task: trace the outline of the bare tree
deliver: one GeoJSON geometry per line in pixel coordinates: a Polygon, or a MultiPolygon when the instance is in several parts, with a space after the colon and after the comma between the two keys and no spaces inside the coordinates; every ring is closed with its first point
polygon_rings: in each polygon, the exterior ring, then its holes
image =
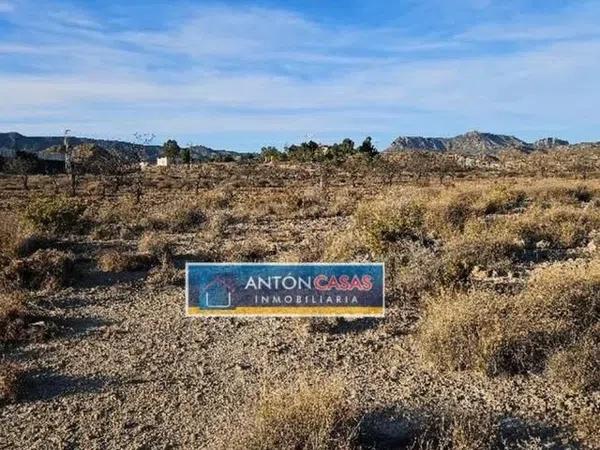
{"type": "Polygon", "coordinates": [[[77,185],[76,174],[77,176],[76,169],[72,149],[70,145],[69,139],[71,131],[70,129],[65,129],[64,134],[64,138],[63,142],[65,155],[65,172],[70,176],[71,194],[74,196],[76,192],[76,183],[77,185]]]}
{"type": "Polygon", "coordinates": [[[6,165],[6,172],[18,175],[21,179],[24,190],[29,190],[29,185],[28,183],[30,174],[34,173],[37,167],[37,156],[17,151],[15,158],[8,161],[6,165]]]}
{"type": "Polygon", "coordinates": [[[134,184],[135,186],[135,192],[136,202],[140,202],[143,195],[144,189],[144,176],[143,171],[141,167],[141,163],[146,161],[145,148],[146,146],[150,145],[155,138],[155,133],[141,133],[135,132],[134,136],[136,144],[138,165],[138,171],[136,172],[134,184]]]}

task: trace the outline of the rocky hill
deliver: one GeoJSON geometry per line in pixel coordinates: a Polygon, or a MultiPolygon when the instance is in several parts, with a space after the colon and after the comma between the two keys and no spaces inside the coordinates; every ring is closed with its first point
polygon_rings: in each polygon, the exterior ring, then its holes
{"type": "MultiPolygon", "coordinates": [[[[47,136],[33,137],[25,136],[15,132],[9,132],[7,133],[0,133],[0,154],[19,150],[37,154],[52,147],[57,147],[63,144],[63,136],[47,136]]],[[[76,146],[83,144],[95,144],[106,149],[127,152],[140,152],[143,159],[150,161],[154,161],[161,153],[162,147],[158,145],[141,145],[129,142],[112,140],[97,139],[73,136],[69,138],[70,145],[76,146]]],[[[236,159],[246,155],[238,152],[223,150],[217,150],[199,145],[191,147],[192,156],[196,159],[211,159],[221,157],[232,157],[236,159]]]]}
{"type": "Polygon", "coordinates": [[[552,137],[540,139],[533,143],[534,148],[539,149],[546,149],[553,148],[559,146],[568,146],[569,142],[568,141],[552,137]]]}
{"type": "Polygon", "coordinates": [[[444,152],[469,155],[476,155],[485,154],[492,155],[504,150],[517,150],[529,153],[537,149],[546,149],[570,144],[566,141],[555,138],[547,138],[539,140],[532,144],[519,139],[513,136],[479,132],[475,131],[471,131],[464,134],[449,138],[434,137],[402,136],[393,141],[387,152],[412,150],[416,150],[438,152],[444,152]]]}

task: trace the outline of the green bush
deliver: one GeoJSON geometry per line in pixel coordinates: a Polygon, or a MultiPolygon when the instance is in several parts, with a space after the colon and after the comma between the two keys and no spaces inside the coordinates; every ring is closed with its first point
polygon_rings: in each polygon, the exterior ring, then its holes
{"type": "Polygon", "coordinates": [[[390,202],[385,201],[365,203],[359,206],[355,214],[355,229],[364,236],[371,250],[376,254],[384,253],[390,244],[402,240],[419,241],[425,238],[424,214],[426,209],[422,203],[414,199],[409,198],[390,202]]]}
{"type": "Polygon", "coordinates": [[[64,197],[56,197],[52,198],[45,197],[32,200],[24,211],[24,220],[39,231],[62,234],[79,230],[83,224],[82,216],[86,208],[86,206],[76,200],[64,197]]]}
{"type": "Polygon", "coordinates": [[[526,198],[525,192],[512,190],[506,186],[495,186],[494,188],[482,194],[480,201],[480,208],[484,214],[491,214],[506,213],[524,205],[526,198]]]}

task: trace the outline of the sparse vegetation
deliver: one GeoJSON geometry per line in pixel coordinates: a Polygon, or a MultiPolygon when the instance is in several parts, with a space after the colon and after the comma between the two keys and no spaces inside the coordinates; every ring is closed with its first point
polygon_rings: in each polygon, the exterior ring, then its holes
{"type": "Polygon", "coordinates": [[[536,271],[522,293],[516,296],[504,296],[488,291],[442,294],[435,297],[428,305],[420,336],[424,356],[441,369],[460,370],[469,369],[478,370],[492,375],[502,373],[520,373],[543,370],[549,357],[561,348],[575,346],[554,357],[552,372],[557,373],[556,366],[561,359],[570,358],[576,353],[588,358],[580,360],[581,366],[565,369],[567,374],[569,370],[579,371],[580,383],[584,388],[595,382],[586,378],[595,363],[593,355],[585,355],[591,344],[592,335],[590,330],[600,322],[600,281],[597,262],[580,266],[558,265],[536,271]],[[580,337],[583,342],[576,343],[580,337]]]}
{"type": "Polygon", "coordinates": [[[82,221],[82,216],[86,208],[83,204],[76,200],[65,197],[43,197],[34,200],[27,206],[24,212],[25,221],[33,227],[36,231],[60,234],[77,231],[81,229],[82,221]]]}
{"type": "Polygon", "coordinates": [[[19,288],[35,290],[56,290],[67,285],[69,281],[74,275],[74,259],[73,254],[53,249],[39,250],[28,257],[12,261],[4,270],[2,277],[15,286],[19,288]]]}
{"type": "Polygon", "coordinates": [[[346,399],[346,393],[341,382],[329,378],[321,380],[313,375],[307,375],[285,387],[265,387],[254,408],[248,411],[248,416],[242,419],[244,424],[233,437],[225,438],[225,448],[248,449],[336,449],[350,448],[356,432],[357,420],[346,399]]]}
{"type": "Polygon", "coordinates": [[[18,291],[6,292],[0,292],[0,344],[8,344],[20,341],[25,339],[27,335],[26,324],[27,326],[24,299],[24,295],[18,291]]]}
{"type": "Polygon", "coordinates": [[[144,255],[133,254],[122,250],[113,249],[101,253],[98,259],[98,267],[101,271],[108,272],[113,272],[117,273],[122,272],[140,270],[147,268],[152,260],[144,255]]]}
{"type": "MultiPolygon", "coordinates": [[[[33,343],[48,326],[62,327],[67,336],[109,310],[107,323],[82,336],[82,361],[88,365],[93,352],[111,361],[131,360],[131,367],[147,367],[164,372],[166,391],[182,384],[179,371],[200,387],[181,406],[197,411],[214,406],[215,398],[242,415],[239,430],[225,427],[221,447],[268,448],[369,448],[381,442],[363,436],[363,421],[377,409],[401,407],[404,400],[430,396],[431,404],[386,437],[413,448],[536,448],[556,441],[528,430],[511,441],[507,421],[517,410],[526,422],[543,416],[562,433],[560,443],[576,438],[583,448],[592,448],[597,430],[598,367],[600,186],[590,170],[585,181],[562,178],[495,178],[499,172],[474,170],[432,157],[397,158],[362,156],[350,142],[341,142],[332,155],[354,148],[354,155],[335,165],[334,159],[312,162],[306,148],[293,150],[294,156],[235,164],[216,162],[188,168],[144,169],[144,196],[137,196],[134,186],[125,182],[119,190],[110,189],[111,179],[101,174],[78,174],[78,198],[46,196],[68,182],[60,176],[30,175],[27,195],[2,197],[0,228],[0,339],[8,351],[20,352],[19,345],[33,343]],[[286,320],[183,322],[178,304],[184,279],[182,261],[386,261],[386,319],[311,321],[307,331],[286,320]],[[291,384],[272,383],[246,409],[257,382],[275,364],[293,380],[306,367],[323,369],[323,378],[307,377],[291,384]],[[179,350],[201,355],[192,372],[177,357],[179,350]],[[346,382],[329,381],[331,373],[341,368],[346,382]],[[136,320],[122,319],[120,310],[136,309],[136,320]],[[151,343],[154,359],[135,346],[151,343]],[[99,336],[106,340],[101,351],[96,345],[99,336]],[[564,407],[565,398],[575,406],[564,407]]],[[[20,179],[10,176],[0,179],[0,188],[25,193],[20,179]]],[[[181,445],[192,447],[208,436],[201,423],[196,441],[183,432],[181,445]]],[[[150,390],[151,372],[132,381],[150,390]]],[[[128,382],[132,375],[118,366],[101,369],[116,372],[128,382]]],[[[199,412],[198,421],[209,427],[210,415],[199,412]]],[[[549,163],[546,173],[561,173],[549,163]]],[[[19,403],[19,398],[9,394],[6,401],[19,403]]],[[[90,402],[101,402],[100,397],[90,394],[90,402]]]]}

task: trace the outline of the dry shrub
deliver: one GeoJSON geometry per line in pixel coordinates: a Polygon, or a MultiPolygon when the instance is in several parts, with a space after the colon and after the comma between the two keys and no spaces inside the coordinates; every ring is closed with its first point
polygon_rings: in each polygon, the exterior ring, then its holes
{"type": "Polygon", "coordinates": [[[497,214],[510,212],[515,209],[523,206],[527,197],[524,192],[520,190],[513,190],[506,186],[500,185],[499,186],[495,186],[488,190],[483,192],[474,206],[485,214],[497,214]]]}
{"type": "Polygon", "coordinates": [[[600,265],[598,260],[593,260],[585,263],[575,263],[557,264],[535,270],[523,295],[523,300],[519,302],[519,313],[540,321],[545,320],[555,324],[556,330],[562,330],[566,338],[579,338],[582,332],[600,322],[600,265]]]}
{"type": "Polygon", "coordinates": [[[105,225],[125,225],[132,228],[138,227],[146,213],[144,206],[130,197],[121,197],[115,201],[106,202],[96,210],[93,211],[94,215],[94,219],[98,224],[105,225]]]}
{"type": "Polygon", "coordinates": [[[334,198],[328,203],[330,208],[330,212],[336,215],[350,215],[355,211],[360,198],[361,197],[360,192],[346,188],[336,192],[334,198]]]}
{"type": "Polygon", "coordinates": [[[576,391],[589,391],[600,390],[600,322],[588,331],[574,344],[564,350],[558,352],[549,359],[548,366],[548,371],[550,378],[554,379],[576,391]]]}
{"type": "Polygon", "coordinates": [[[558,265],[536,271],[523,292],[513,298],[485,291],[473,291],[465,293],[441,293],[427,304],[425,318],[421,326],[419,337],[424,357],[442,370],[458,370],[469,369],[481,371],[491,375],[502,373],[520,373],[532,371],[540,371],[545,367],[548,357],[560,349],[574,344],[600,321],[600,267],[593,262],[585,265],[558,265]]]}
{"type": "MultiPolygon", "coordinates": [[[[322,190],[314,188],[308,188],[300,190],[292,189],[284,191],[281,201],[275,201],[273,204],[275,208],[274,213],[285,217],[289,216],[293,217],[300,216],[307,218],[314,218],[332,215],[329,211],[331,204],[322,190]]],[[[332,211],[334,215],[338,211],[332,211]]]]}
{"type": "Polygon", "coordinates": [[[78,200],[66,197],[43,197],[32,200],[27,206],[24,212],[24,218],[27,224],[31,225],[34,230],[42,232],[47,232],[59,234],[63,234],[82,231],[84,223],[83,215],[87,207],[78,200]]]}
{"type": "Polygon", "coordinates": [[[546,179],[527,189],[529,196],[539,202],[546,203],[564,203],[568,204],[589,202],[598,197],[599,191],[597,187],[593,187],[588,184],[578,184],[573,187],[573,182],[569,180],[551,179],[546,179]]]}
{"type": "Polygon", "coordinates": [[[226,211],[215,211],[210,215],[206,229],[207,236],[212,239],[220,238],[225,235],[229,226],[235,223],[236,219],[230,212],[226,211]]]}
{"type": "Polygon", "coordinates": [[[544,208],[536,208],[524,214],[505,222],[505,227],[516,235],[522,240],[524,245],[529,248],[535,247],[540,242],[544,242],[553,248],[572,248],[586,244],[592,232],[600,227],[600,211],[590,208],[583,208],[575,206],[561,205],[544,208]]]}
{"type": "Polygon", "coordinates": [[[424,423],[415,440],[413,448],[424,450],[477,450],[501,448],[501,439],[498,418],[489,412],[469,411],[462,409],[454,409],[447,411],[438,407],[435,411],[428,413],[424,419],[424,423]]]}
{"type": "Polygon", "coordinates": [[[276,246],[271,242],[259,237],[254,237],[238,242],[233,242],[228,245],[225,250],[224,255],[228,262],[260,262],[268,259],[276,253],[276,246]]]}
{"type": "Polygon", "coordinates": [[[442,282],[444,274],[444,261],[437,250],[432,247],[415,242],[405,242],[396,246],[394,250],[390,252],[386,259],[386,290],[397,296],[404,302],[417,302],[423,294],[437,290],[442,282]]]}
{"type": "Polygon", "coordinates": [[[128,253],[122,250],[113,250],[104,251],[98,258],[97,265],[100,271],[117,273],[131,271],[142,270],[148,268],[151,262],[150,258],[146,255],[140,255],[128,253]]]}
{"type": "Polygon", "coordinates": [[[469,222],[465,232],[447,241],[443,247],[442,260],[442,283],[447,286],[468,282],[471,274],[476,267],[487,271],[500,273],[508,270],[512,265],[512,261],[520,250],[520,246],[510,234],[505,234],[481,221],[469,222]]]}
{"type": "Polygon", "coordinates": [[[228,186],[225,186],[220,188],[206,191],[201,194],[198,199],[198,204],[202,207],[208,209],[223,209],[227,208],[231,205],[232,201],[233,193],[233,189],[228,186]]]}
{"type": "Polygon", "coordinates": [[[277,258],[277,262],[288,262],[292,263],[311,262],[317,262],[322,260],[324,248],[323,247],[322,239],[314,238],[308,238],[296,244],[291,249],[278,253],[277,258]]]}
{"type": "Polygon", "coordinates": [[[372,252],[369,245],[366,241],[365,236],[354,229],[344,233],[338,233],[327,239],[327,243],[324,251],[323,260],[332,262],[367,261],[372,259],[372,252]]]}
{"type": "Polygon", "coordinates": [[[428,206],[426,217],[426,221],[428,229],[438,236],[443,236],[458,232],[462,232],[467,221],[474,216],[476,212],[473,206],[475,194],[471,192],[465,193],[461,192],[457,194],[446,195],[431,203],[428,206]]]}
{"type": "Polygon", "coordinates": [[[7,281],[15,287],[19,288],[36,290],[40,289],[47,290],[57,290],[67,285],[71,278],[75,267],[73,254],[53,249],[38,250],[29,257],[17,260],[13,260],[4,270],[0,277],[7,281]]]}
{"type": "Polygon", "coordinates": [[[35,232],[32,229],[16,216],[6,214],[0,222],[0,255],[8,258],[28,256],[37,250],[48,247],[51,243],[51,237],[46,233],[35,232]]]}
{"type": "Polygon", "coordinates": [[[149,256],[155,260],[163,262],[171,260],[174,254],[174,246],[170,239],[164,235],[154,232],[145,232],[141,237],[138,244],[138,249],[140,252],[149,256]]]}
{"type": "Polygon", "coordinates": [[[331,379],[318,379],[313,376],[305,376],[286,387],[263,390],[260,397],[248,416],[243,418],[242,425],[226,444],[229,449],[343,449],[351,447],[356,423],[353,412],[347,402],[347,395],[341,382],[331,379]]]}
{"type": "Polygon", "coordinates": [[[579,184],[573,188],[568,188],[566,191],[568,197],[573,199],[578,202],[589,202],[598,194],[586,185],[579,184]]]}
{"type": "Polygon", "coordinates": [[[22,371],[15,365],[10,363],[0,362],[0,407],[4,404],[13,402],[17,400],[19,396],[21,388],[21,383],[22,371]]]}
{"type": "Polygon", "coordinates": [[[153,268],[149,271],[146,281],[152,285],[162,287],[172,285],[182,285],[185,280],[185,272],[176,268],[171,262],[165,262],[160,265],[153,268]]]}
{"type": "Polygon", "coordinates": [[[164,205],[160,205],[159,210],[150,215],[148,221],[151,228],[158,230],[168,230],[174,232],[190,232],[202,225],[206,220],[206,216],[199,205],[185,200],[181,200],[164,205]]]}
{"type": "Polygon", "coordinates": [[[247,196],[237,207],[240,213],[249,217],[258,217],[270,215],[288,218],[293,218],[301,215],[304,217],[315,217],[315,209],[318,210],[316,216],[318,216],[321,204],[320,199],[301,190],[287,188],[283,190],[268,190],[261,192],[261,195],[255,195],[247,196]]]}
{"type": "Polygon", "coordinates": [[[354,216],[356,231],[364,236],[367,244],[375,254],[384,254],[387,244],[402,240],[410,240],[417,241],[425,239],[426,233],[424,222],[425,207],[421,201],[413,198],[403,198],[399,200],[371,202],[359,205],[354,216]]]}
{"type": "Polygon", "coordinates": [[[441,293],[433,300],[429,300],[426,307],[426,316],[419,333],[419,338],[424,357],[441,370],[459,370],[472,369],[487,372],[494,371],[490,364],[491,354],[497,350],[498,344],[502,342],[504,324],[499,322],[498,318],[507,316],[508,299],[499,297],[490,291],[466,293],[441,293]]]}
{"type": "Polygon", "coordinates": [[[24,303],[25,295],[16,291],[8,292],[0,291],[0,343],[5,344],[21,341],[27,339],[27,330],[26,311],[24,303]]]}

